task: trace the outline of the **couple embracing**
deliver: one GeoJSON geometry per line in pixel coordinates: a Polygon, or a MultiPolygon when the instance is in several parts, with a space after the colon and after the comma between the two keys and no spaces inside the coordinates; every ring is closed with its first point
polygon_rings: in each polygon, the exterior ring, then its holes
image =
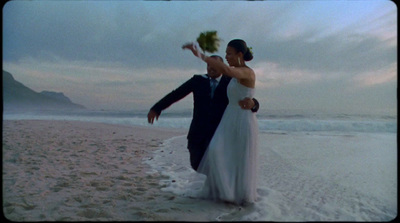
{"type": "Polygon", "coordinates": [[[209,57],[204,55],[192,44],[185,45],[181,48],[191,50],[193,54],[207,63],[207,75],[195,75],[186,82],[163,98],[152,107],[148,114],[148,122],[152,123],[160,116],[161,111],[193,92],[194,103],[193,117],[187,138],[191,165],[194,170],[207,176],[202,192],[202,197],[238,204],[254,203],[256,196],[256,183],[258,128],[255,114],[259,107],[257,100],[253,98],[255,91],[255,75],[253,70],[244,63],[251,60],[253,56],[247,45],[243,40],[236,39],[229,42],[226,49],[226,59],[229,65],[224,64],[223,59],[216,55],[209,57]]]}

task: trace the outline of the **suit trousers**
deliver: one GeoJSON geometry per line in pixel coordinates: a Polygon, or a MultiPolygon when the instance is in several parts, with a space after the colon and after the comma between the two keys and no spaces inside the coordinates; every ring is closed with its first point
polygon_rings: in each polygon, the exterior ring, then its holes
{"type": "Polygon", "coordinates": [[[199,165],[207,148],[209,144],[210,140],[196,141],[196,142],[189,140],[188,143],[188,148],[190,155],[190,162],[192,167],[196,172],[197,170],[199,165]]]}

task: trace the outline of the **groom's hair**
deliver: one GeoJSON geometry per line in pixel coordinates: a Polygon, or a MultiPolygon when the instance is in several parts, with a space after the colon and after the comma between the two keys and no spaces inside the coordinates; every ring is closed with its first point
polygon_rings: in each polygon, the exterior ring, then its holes
{"type": "Polygon", "coordinates": [[[223,58],[220,56],[216,55],[212,55],[209,57],[216,58],[217,58],[223,62],[223,58]]]}

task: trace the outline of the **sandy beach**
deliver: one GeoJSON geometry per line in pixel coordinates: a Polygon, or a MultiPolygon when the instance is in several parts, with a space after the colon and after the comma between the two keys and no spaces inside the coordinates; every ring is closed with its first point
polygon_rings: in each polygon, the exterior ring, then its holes
{"type": "Polygon", "coordinates": [[[187,221],[202,221],[215,220],[221,212],[232,211],[231,205],[223,204],[177,196],[172,193],[161,191],[162,186],[159,182],[165,177],[156,172],[151,172],[149,166],[142,161],[152,159],[153,153],[164,140],[171,137],[186,134],[185,130],[180,130],[124,126],[85,122],[65,121],[49,121],[27,120],[15,121],[3,120],[3,212],[6,218],[12,221],[166,221],[182,220],[187,221]],[[207,210],[197,210],[199,206],[207,210]]]}
{"type": "MultiPolygon", "coordinates": [[[[109,124],[83,121],[47,120],[5,120],[3,124],[3,212],[6,218],[13,221],[246,221],[388,221],[397,216],[397,157],[396,134],[389,132],[378,133],[340,132],[261,133],[260,138],[260,161],[258,199],[254,205],[241,207],[225,203],[199,199],[192,196],[201,185],[198,175],[190,168],[185,129],[155,126],[122,125],[129,120],[119,119],[119,124],[109,124]]],[[[373,127],[384,128],[385,124],[376,123],[373,127]]],[[[297,126],[297,121],[291,121],[290,126],[297,126]]],[[[328,122],[329,126],[334,126],[336,122],[328,122]]],[[[177,121],[170,120],[171,127],[177,121]]]]}

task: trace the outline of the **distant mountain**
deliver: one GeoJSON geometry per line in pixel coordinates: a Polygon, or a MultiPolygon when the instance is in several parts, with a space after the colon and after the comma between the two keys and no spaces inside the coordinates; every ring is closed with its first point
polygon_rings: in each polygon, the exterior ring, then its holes
{"type": "Polygon", "coordinates": [[[52,110],[59,110],[84,109],[84,106],[74,103],[67,97],[63,93],[57,92],[43,91],[39,93],[32,90],[21,83],[15,80],[11,74],[3,70],[3,107],[4,111],[19,111],[24,112],[29,111],[52,110]]]}
{"type": "Polygon", "coordinates": [[[40,94],[53,98],[57,100],[66,102],[67,103],[72,103],[72,101],[61,92],[42,91],[41,93],[40,91],[40,94]]]}

